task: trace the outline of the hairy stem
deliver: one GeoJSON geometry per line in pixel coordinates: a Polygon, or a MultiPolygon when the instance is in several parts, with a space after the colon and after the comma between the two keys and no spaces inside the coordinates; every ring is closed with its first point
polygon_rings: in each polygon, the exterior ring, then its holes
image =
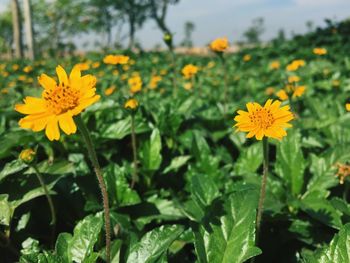
{"type": "Polygon", "coordinates": [[[101,169],[99,164],[94,146],[88,130],[79,114],[76,118],[77,125],[85,141],[89,156],[95,172],[99,185],[102,194],[104,213],[106,246],[106,263],[110,263],[110,257],[111,235],[111,227],[110,218],[109,203],[108,194],[105,183],[103,178],[101,169]]]}
{"type": "Polygon", "coordinates": [[[34,171],[40,184],[43,189],[49,205],[51,216],[51,220],[50,224],[52,225],[51,241],[51,245],[53,248],[54,243],[56,227],[56,213],[52,198],[51,197],[49,193],[48,189],[41,174],[37,168],[35,164],[30,164],[30,166],[34,171]]]}

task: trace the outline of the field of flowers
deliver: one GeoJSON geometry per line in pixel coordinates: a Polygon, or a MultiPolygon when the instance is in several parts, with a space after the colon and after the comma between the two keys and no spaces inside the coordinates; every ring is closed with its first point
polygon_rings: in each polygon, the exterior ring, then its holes
{"type": "MultiPolygon", "coordinates": [[[[107,54],[93,53],[78,57],[39,60],[33,63],[26,61],[5,61],[0,64],[0,262],[97,262],[160,263],[166,262],[235,263],[253,260],[257,262],[350,262],[350,179],[350,105],[348,100],[350,88],[350,41],[348,27],[340,26],[262,47],[244,49],[234,54],[225,53],[228,44],[224,38],[211,43],[212,56],[181,55],[169,52],[135,54],[128,51],[107,54]]],[[[165,36],[165,42],[170,43],[172,36],[165,36]]]]}

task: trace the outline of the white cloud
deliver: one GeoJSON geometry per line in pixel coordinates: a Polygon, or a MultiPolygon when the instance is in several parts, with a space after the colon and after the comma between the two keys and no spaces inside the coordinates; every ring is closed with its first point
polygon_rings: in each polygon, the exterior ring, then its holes
{"type": "Polygon", "coordinates": [[[349,0],[294,0],[294,2],[297,6],[304,7],[310,7],[331,6],[347,4],[349,5],[349,0]]]}

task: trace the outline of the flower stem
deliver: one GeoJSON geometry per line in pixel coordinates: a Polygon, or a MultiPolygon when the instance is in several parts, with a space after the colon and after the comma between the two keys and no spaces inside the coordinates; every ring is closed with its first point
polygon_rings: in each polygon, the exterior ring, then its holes
{"type": "Polygon", "coordinates": [[[110,257],[111,235],[111,229],[110,218],[109,203],[108,194],[105,183],[103,178],[101,169],[99,164],[94,146],[88,130],[79,114],[76,118],[76,122],[79,129],[85,141],[89,156],[93,166],[99,185],[102,194],[104,213],[106,246],[106,262],[109,263],[110,261],[110,257]]]}
{"type": "Polygon", "coordinates": [[[138,179],[138,169],[137,150],[136,138],[135,127],[135,115],[133,112],[131,115],[131,136],[132,142],[133,158],[133,162],[134,168],[132,177],[131,188],[133,188],[138,179]]]}
{"type": "Polygon", "coordinates": [[[228,113],[227,112],[227,108],[228,92],[228,73],[226,61],[224,56],[221,53],[222,67],[223,65],[224,79],[224,92],[223,96],[224,110],[224,114],[228,113]]]}
{"type": "Polygon", "coordinates": [[[177,74],[176,69],[176,57],[174,52],[173,49],[170,50],[172,62],[173,76],[172,80],[173,86],[173,96],[176,97],[177,93],[177,87],[176,72],[177,74]]]}
{"type": "Polygon", "coordinates": [[[52,225],[51,242],[51,246],[55,245],[54,244],[54,242],[56,227],[56,213],[52,198],[51,197],[49,193],[48,189],[41,174],[37,168],[35,164],[29,164],[29,166],[33,169],[42,188],[47,199],[49,205],[51,216],[51,220],[50,224],[52,225]]]}
{"type": "Polygon", "coordinates": [[[263,159],[264,157],[263,166],[263,173],[261,186],[260,193],[256,223],[256,243],[258,243],[259,238],[261,221],[262,217],[264,201],[265,199],[268,170],[269,158],[268,153],[269,155],[268,139],[265,137],[263,140],[263,159]]]}

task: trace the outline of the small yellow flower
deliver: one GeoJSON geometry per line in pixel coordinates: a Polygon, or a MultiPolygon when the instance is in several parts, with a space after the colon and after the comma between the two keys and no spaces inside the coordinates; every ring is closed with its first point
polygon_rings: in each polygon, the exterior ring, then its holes
{"type": "Polygon", "coordinates": [[[247,54],[243,56],[243,61],[246,62],[250,61],[252,57],[250,56],[252,55],[247,54]]]}
{"type": "Polygon", "coordinates": [[[161,76],[154,75],[153,77],[152,75],[149,85],[150,89],[156,89],[158,85],[158,83],[162,80],[161,76]]]}
{"type": "Polygon", "coordinates": [[[34,160],[36,153],[33,149],[30,148],[22,150],[19,156],[19,157],[23,162],[28,164],[30,163],[34,160]]]}
{"type": "Polygon", "coordinates": [[[293,98],[297,97],[301,97],[304,93],[306,89],[306,86],[298,86],[294,88],[294,91],[292,96],[293,98]]]}
{"type": "Polygon", "coordinates": [[[92,68],[95,69],[99,67],[100,67],[100,62],[95,62],[93,63],[92,64],[92,68]]]}
{"type": "Polygon", "coordinates": [[[38,79],[40,85],[44,88],[41,98],[31,97],[26,97],[23,104],[17,104],[14,109],[23,114],[29,115],[20,120],[19,124],[21,128],[31,129],[36,132],[41,131],[45,129],[46,135],[49,140],[59,140],[60,136],[59,126],[67,135],[76,133],[77,128],[72,117],[81,113],[86,108],[99,100],[100,96],[95,94],[96,88],[95,89],[96,79],[94,76],[90,75],[81,76],[81,70],[74,66],[68,78],[66,71],[61,66],[57,66],[56,70],[59,80],[59,84],[52,78],[43,73],[38,79]]]}
{"type": "Polygon", "coordinates": [[[130,98],[132,99],[127,100],[124,105],[124,108],[127,109],[135,110],[138,106],[139,105],[138,101],[134,98],[130,98]]]}
{"type": "Polygon", "coordinates": [[[265,93],[266,95],[271,96],[273,93],[274,95],[275,89],[274,87],[268,87],[267,89],[266,87],[265,93]]]}
{"type": "Polygon", "coordinates": [[[276,60],[274,61],[272,61],[269,66],[270,69],[272,70],[276,70],[280,68],[280,62],[276,60]]]}
{"type": "Polygon", "coordinates": [[[214,61],[210,61],[209,63],[208,61],[207,68],[210,69],[212,68],[215,67],[215,65],[216,65],[214,61]]]}
{"type": "Polygon", "coordinates": [[[257,103],[247,103],[246,108],[247,106],[248,111],[239,110],[238,113],[234,119],[237,122],[234,126],[236,127],[237,131],[248,132],[246,136],[247,138],[251,138],[255,136],[257,140],[262,140],[263,136],[274,138],[281,140],[285,136],[287,135],[285,128],[293,126],[287,122],[295,118],[290,110],[289,104],[280,108],[281,102],[277,100],[268,99],[263,107],[257,103]]]}
{"type": "Polygon", "coordinates": [[[112,72],[114,76],[118,76],[119,75],[119,71],[117,70],[113,70],[113,72],[112,72]]]}
{"type": "Polygon", "coordinates": [[[288,78],[288,82],[291,83],[295,83],[300,81],[300,77],[296,76],[289,76],[288,78]]]}
{"type": "Polygon", "coordinates": [[[82,71],[89,70],[90,68],[90,67],[89,63],[85,63],[87,62],[83,63],[78,63],[76,66],[82,71]]]}
{"type": "Polygon", "coordinates": [[[33,67],[29,65],[23,68],[23,72],[28,73],[30,73],[33,69],[33,67]]]}
{"type": "Polygon", "coordinates": [[[338,171],[336,175],[336,177],[339,177],[339,182],[340,184],[344,184],[344,182],[346,178],[346,177],[350,176],[350,165],[342,164],[338,163],[337,165],[338,169],[338,171]]]}
{"type": "Polygon", "coordinates": [[[189,79],[193,77],[197,74],[198,70],[198,67],[193,65],[194,64],[189,64],[185,66],[184,66],[182,70],[182,73],[185,78],[185,79],[189,79]]]}
{"type": "Polygon", "coordinates": [[[138,75],[136,75],[128,79],[128,84],[130,88],[130,92],[133,94],[134,94],[141,91],[143,82],[142,81],[141,77],[138,75]]]}
{"type": "Polygon", "coordinates": [[[349,111],[350,111],[350,103],[346,103],[345,107],[346,105],[346,110],[349,111]]]}
{"type": "Polygon", "coordinates": [[[128,71],[130,68],[130,66],[128,65],[123,65],[122,69],[125,71],[128,71]]]}
{"type": "Polygon", "coordinates": [[[220,38],[216,39],[210,43],[210,49],[215,52],[223,52],[227,49],[229,45],[228,40],[225,36],[224,38],[220,38]]]}
{"type": "Polygon", "coordinates": [[[287,65],[286,70],[289,71],[295,71],[299,69],[301,67],[305,66],[306,62],[303,60],[295,60],[293,61],[289,64],[287,65]]]}
{"type": "Polygon", "coordinates": [[[316,55],[323,56],[321,55],[326,55],[327,53],[327,49],[323,48],[314,48],[313,51],[314,54],[316,55]]]}
{"type": "Polygon", "coordinates": [[[8,94],[9,92],[7,88],[3,88],[2,90],[1,88],[1,93],[4,94],[8,94]]]}
{"type": "Polygon", "coordinates": [[[124,64],[128,63],[129,59],[129,57],[128,56],[120,55],[108,55],[104,57],[103,62],[106,64],[110,64],[115,65],[120,64],[124,64]]]}
{"type": "Polygon", "coordinates": [[[332,80],[332,86],[335,87],[339,87],[340,85],[340,80],[336,79],[332,80]]]}
{"type": "Polygon", "coordinates": [[[166,69],[162,69],[161,71],[160,69],[160,75],[162,76],[167,75],[168,71],[166,69]]]}
{"type": "Polygon", "coordinates": [[[19,69],[19,65],[18,64],[14,64],[12,67],[13,72],[14,71],[17,71],[19,69]]]}
{"type": "Polygon", "coordinates": [[[289,97],[287,93],[284,89],[279,90],[276,94],[276,95],[279,99],[283,101],[288,100],[289,97]]]}
{"type": "Polygon", "coordinates": [[[114,93],[114,92],[116,88],[114,85],[110,87],[105,90],[104,93],[106,96],[109,96],[114,93]]]}

